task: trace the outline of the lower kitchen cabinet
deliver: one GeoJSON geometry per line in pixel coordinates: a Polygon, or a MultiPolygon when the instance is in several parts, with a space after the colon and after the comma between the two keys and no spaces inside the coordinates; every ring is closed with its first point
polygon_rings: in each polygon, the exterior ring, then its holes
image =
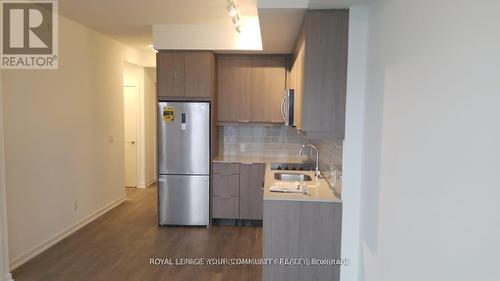
{"type": "Polygon", "coordinates": [[[240,178],[239,174],[213,174],[213,196],[226,197],[236,197],[240,196],[240,187],[239,189],[240,182],[240,178]]]}
{"type": "Polygon", "coordinates": [[[212,191],[212,218],[217,219],[232,219],[259,220],[263,220],[263,188],[265,173],[265,164],[248,164],[226,163],[213,163],[212,191]]]}
{"type": "Polygon", "coordinates": [[[239,197],[212,197],[212,214],[213,218],[235,219],[239,219],[239,197]]]}
{"type": "MultiPolygon", "coordinates": [[[[263,258],[302,258],[311,260],[317,258],[335,260],[340,258],[341,250],[342,203],[297,201],[275,200],[264,200],[263,238],[263,258]]],[[[340,265],[310,265],[306,266],[294,265],[269,265],[262,268],[262,281],[299,281],[322,280],[336,281],[340,280],[340,265]]]]}
{"type": "Polygon", "coordinates": [[[240,164],[240,195],[239,199],[240,219],[258,220],[262,220],[263,216],[263,192],[265,172],[265,164],[240,164]]]}

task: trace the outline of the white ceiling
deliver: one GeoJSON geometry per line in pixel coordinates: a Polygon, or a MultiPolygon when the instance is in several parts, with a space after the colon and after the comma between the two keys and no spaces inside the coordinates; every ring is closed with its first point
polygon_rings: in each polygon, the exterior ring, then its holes
{"type": "Polygon", "coordinates": [[[227,0],[115,0],[61,0],[59,9],[61,14],[67,17],[134,47],[142,49],[147,49],[148,45],[152,43],[152,24],[176,24],[193,25],[216,24],[222,21],[230,21],[226,10],[227,0]]]}
{"type": "Polygon", "coordinates": [[[276,8],[298,8],[321,9],[339,9],[348,8],[352,6],[360,5],[364,5],[368,4],[371,0],[257,0],[257,5],[259,9],[276,8]]]}
{"type": "MultiPolygon", "coordinates": [[[[152,25],[227,25],[231,20],[226,11],[227,0],[106,0],[61,0],[59,10],[62,15],[67,17],[116,39],[128,45],[146,51],[153,40],[152,25]]],[[[356,2],[369,0],[235,0],[236,4],[242,7],[242,11],[252,6],[255,11],[259,7],[258,14],[264,52],[269,53],[285,53],[290,52],[296,37],[306,8],[344,8],[356,2]]]]}
{"type": "Polygon", "coordinates": [[[258,10],[261,32],[263,48],[266,53],[292,53],[295,43],[306,9],[290,8],[282,9],[270,8],[268,9],[260,9],[258,10]]]}

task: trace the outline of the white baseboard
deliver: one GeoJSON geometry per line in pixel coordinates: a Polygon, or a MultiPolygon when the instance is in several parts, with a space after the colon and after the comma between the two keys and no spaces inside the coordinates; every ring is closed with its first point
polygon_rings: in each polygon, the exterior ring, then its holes
{"type": "Polygon", "coordinates": [[[120,204],[127,200],[126,195],[122,195],[117,199],[114,200],[103,207],[94,212],[86,218],[78,222],[59,233],[46,241],[37,246],[10,260],[10,270],[13,270],[30,260],[44,251],[54,245],[68,236],[74,233],[80,229],[120,204]]]}
{"type": "Polygon", "coordinates": [[[153,178],[151,179],[145,183],[139,183],[137,187],[137,188],[144,189],[150,186],[156,182],[156,178],[153,178]]]}
{"type": "Polygon", "coordinates": [[[13,277],[12,279],[12,275],[13,274],[9,273],[5,275],[4,280],[5,281],[14,281],[13,277]]]}
{"type": "Polygon", "coordinates": [[[149,180],[146,184],[146,187],[148,187],[155,183],[157,181],[155,176],[154,178],[153,176],[153,178],[149,180]]]}

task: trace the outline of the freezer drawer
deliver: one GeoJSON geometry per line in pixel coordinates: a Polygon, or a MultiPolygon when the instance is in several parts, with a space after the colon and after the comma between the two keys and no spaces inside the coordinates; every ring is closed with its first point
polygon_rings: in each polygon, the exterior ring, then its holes
{"type": "Polygon", "coordinates": [[[185,174],[200,175],[209,174],[210,168],[210,107],[209,103],[203,102],[158,102],[158,134],[159,174],[185,174]]]}
{"type": "Polygon", "coordinates": [[[159,225],[209,225],[209,186],[210,176],[187,176],[175,175],[161,176],[160,174],[158,187],[159,205],[159,225]]]}

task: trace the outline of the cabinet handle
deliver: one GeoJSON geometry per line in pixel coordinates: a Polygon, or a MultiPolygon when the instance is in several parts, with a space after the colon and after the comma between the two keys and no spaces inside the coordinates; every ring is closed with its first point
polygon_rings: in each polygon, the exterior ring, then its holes
{"type": "Polygon", "coordinates": [[[285,111],[285,104],[287,99],[287,95],[285,95],[282,100],[281,105],[281,109],[280,107],[282,117],[284,122],[287,123],[285,111]]]}

